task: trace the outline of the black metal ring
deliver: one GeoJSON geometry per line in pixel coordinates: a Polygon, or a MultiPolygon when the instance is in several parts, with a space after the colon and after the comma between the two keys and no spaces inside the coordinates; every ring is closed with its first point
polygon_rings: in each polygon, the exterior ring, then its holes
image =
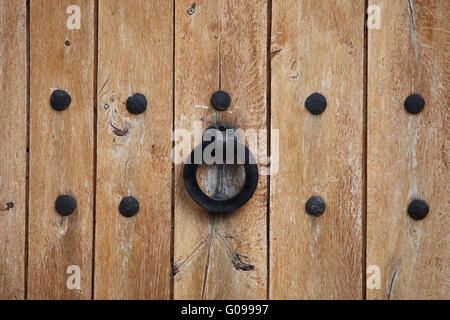
{"type": "Polygon", "coordinates": [[[239,142],[234,138],[234,149],[235,161],[238,156],[238,150],[245,149],[245,159],[241,159],[240,163],[244,165],[245,173],[245,181],[242,188],[238,194],[228,199],[221,200],[212,198],[206,195],[201,189],[197,180],[196,174],[199,164],[195,164],[194,158],[197,150],[197,152],[201,151],[201,160],[203,164],[203,154],[206,147],[215,141],[204,141],[192,151],[184,165],[183,175],[185,186],[189,194],[196,203],[208,211],[214,213],[226,213],[238,209],[247,203],[253,195],[257,187],[259,176],[258,167],[250,150],[241,144],[242,149],[238,148],[239,142]]]}

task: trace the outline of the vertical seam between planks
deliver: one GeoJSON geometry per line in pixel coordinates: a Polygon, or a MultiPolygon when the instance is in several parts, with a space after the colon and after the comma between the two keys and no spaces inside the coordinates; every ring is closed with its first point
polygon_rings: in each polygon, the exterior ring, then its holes
{"type": "MultiPolygon", "coordinates": [[[[219,3],[219,35],[218,56],[218,90],[222,90],[222,51],[221,53],[223,36],[222,29],[222,23],[223,5],[222,7],[223,2],[221,0],[219,3]]],[[[216,110],[216,113],[219,117],[220,120],[220,112],[216,110]]]]}
{"type": "Polygon", "coordinates": [[[97,189],[96,180],[97,182],[97,126],[98,112],[97,97],[98,69],[98,49],[99,45],[98,42],[98,38],[99,6],[99,0],[94,0],[94,55],[93,94],[93,141],[93,201],[92,242],[92,263],[91,286],[91,300],[95,300],[95,276],[96,232],[96,211],[97,189]]]}
{"type": "Polygon", "coordinates": [[[366,277],[367,259],[367,166],[368,134],[367,130],[368,120],[368,29],[366,23],[367,19],[368,1],[370,0],[365,0],[364,7],[364,19],[363,23],[364,33],[364,44],[363,67],[363,127],[362,158],[363,175],[362,190],[362,245],[363,249],[362,256],[362,297],[363,301],[367,299],[366,277]]]}
{"type": "Polygon", "coordinates": [[[31,62],[30,53],[30,47],[31,49],[30,40],[31,29],[30,26],[31,21],[30,12],[31,14],[30,5],[30,0],[26,0],[26,70],[26,91],[27,89],[26,98],[26,149],[25,190],[25,237],[24,260],[24,299],[27,300],[28,298],[28,258],[29,254],[28,246],[29,216],[29,193],[30,159],[30,90],[31,92],[30,85],[31,78],[30,73],[30,60],[31,62]]]}
{"type": "MultiPolygon", "coordinates": [[[[174,283],[175,283],[174,279],[175,275],[174,270],[174,261],[175,239],[175,234],[174,230],[175,226],[175,164],[172,160],[171,181],[171,227],[170,242],[171,240],[170,249],[170,268],[171,272],[170,283],[170,300],[174,300],[174,283]]],[[[174,137],[175,125],[175,58],[176,50],[175,52],[176,34],[176,4],[175,0],[173,0],[172,16],[173,25],[172,34],[173,32],[172,47],[173,56],[172,63],[172,139],[172,148],[171,152],[174,152],[175,141],[174,137]]]]}
{"type": "MultiPolygon", "coordinates": [[[[267,157],[271,158],[271,70],[271,48],[272,26],[272,0],[268,0],[267,5],[267,46],[266,50],[267,60],[266,64],[267,80],[266,86],[267,94],[266,98],[267,118],[267,157]]],[[[266,270],[267,274],[266,279],[266,296],[267,300],[270,300],[270,216],[271,210],[270,212],[271,187],[270,183],[271,179],[271,162],[270,160],[268,169],[269,173],[267,176],[267,204],[266,235],[267,255],[266,259],[267,263],[266,270]]]]}

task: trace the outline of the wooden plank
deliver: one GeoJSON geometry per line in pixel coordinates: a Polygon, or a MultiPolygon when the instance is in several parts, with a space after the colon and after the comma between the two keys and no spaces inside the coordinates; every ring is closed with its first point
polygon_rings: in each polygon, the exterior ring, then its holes
{"type": "MultiPolygon", "coordinates": [[[[175,130],[192,130],[196,122],[204,130],[218,119],[236,128],[245,130],[252,129],[256,132],[266,129],[267,107],[266,99],[267,89],[267,68],[266,64],[267,48],[267,1],[241,1],[203,0],[195,2],[184,0],[176,2],[175,25],[175,67],[175,130]],[[220,89],[227,91],[232,97],[232,106],[221,114],[215,113],[210,105],[211,94],[220,89]]],[[[244,207],[232,213],[224,215],[209,214],[194,203],[185,190],[182,178],[182,164],[177,163],[175,173],[175,242],[174,246],[175,278],[174,299],[265,299],[267,287],[266,235],[267,187],[266,177],[261,174],[256,194],[244,207]]],[[[238,170],[225,170],[221,172],[213,167],[198,174],[204,190],[215,190],[217,173],[229,182],[223,186],[223,192],[228,195],[237,189],[238,182],[242,180],[238,170]]],[[[262,147],[259,155],[267,155],[262,147]]]]}
{"type": "Polygon", "coordinates": [[[171,290],[171,186],[172,166],[171,159],[173,108],[173,1],[107,0],[99,2],[99,65],[98,88],[98,151],[96,233],[95,298],[100,299],[169,299],[171,290]],[[125,106],[126,99],[135,93],[144,94],[148,101],[147,111],[138,115],[129,114],[125,106]],[[132,196],[139,200],[140,209],[136,216],[128,219],[120,215],[118,209],[120,201],[127,196],[132,196]]]}
{"type": "Polygon", "coordinates": [[[30,299],[91,299],[93,214],[93,139],[94,95],[93,91],[95,35],[94,28],[94,1],[68,0],[47,0],[43,1],[31,1],[31,11],[30,120],[30,145],[29,250],[28,290],[30,299]],[[77,199],[77,209],[71,216],[63,217],[55,212],[55,201],[59,194],[70,194],[77,199]],[[66,111],[54,111],[49,103],[52,89],[63,89],[71,95],[72,103],[66,111]],[[70,16],[67,12],[67,8],[73,5],[80,6],[81,29],[69,30],[66,22],[70,16]],[[66,282],[70,276],[77,276],[76,267],[80,269],[80,289],[69,289],[66,282]]]}
{"type": "Polygon", "coordinates": [[[371,0],[369,4],[379,6],[381,10],[381,30],[369,30],[368,99],[368,239],[367,264],[379,266],[381,273],[381,286],[377,289],[368,288],[367,299],[448,299],[450,295],[450,240],[448,233],[450,222],[447,187],[449,179],[448,160],[448,129],[450,38],[450,14],[447,1],[438,0],[424,1],[379,1],[371,0]],[[416,199],[426,200],[430,208],[430,213],[424,220],[416,221],[407,216],[407,208],[410,202],[416,199]],[[420,114],[414,115],[407,113],[404,107],[404,101],[411,93],[419,93],[425,98],[426,106],[420,114]]]}
{"type": "Polygon", "coordinates": [[[337,1],[331,6],[327,0],[286,1],[276,0],[273,5],[271,57],[272,55],[272,131],[279,130],[279,149],[273,140],[271,144],[272,157],[276,151],[279,155],[279,171],[271,176],[270,261],[270,299],[361,299],[363,294],[362,283],[362,219],[363,109],[364,1],[356,0],[337,1]],[[326,97],[328,105],[324,113],[318,116],[310,114],[304,106],[306,98],[317,91],[326,97]],[[305,204],[310,197],[318,195],[324,199],[326,206],[325,214],[318,218],[305,213],[305,204]]]}
{"type": "Polygon", "coordinates": [[[26,187],[27,145],[27,52],[26,1],[7,0],[0,3],[0,60],[0,105],[0,117],[3,123],[0,127],[0,151],[1,155],[0,176],[0,299],[24,299],[24,285],[25,252],[26,187]]]}

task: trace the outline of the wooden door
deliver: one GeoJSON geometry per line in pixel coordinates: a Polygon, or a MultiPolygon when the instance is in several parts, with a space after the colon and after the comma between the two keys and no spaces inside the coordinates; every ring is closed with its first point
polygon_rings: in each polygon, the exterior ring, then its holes
{"type": "Polygon", "coordinates": [[[171,273],[171,187],[172,165],[170,160],[172,123],[173,69],[173,5],[165,1],[115,1],[105,0],[99,2],[97,102],[97,163],[95,267],[95,299],[168,299],[170,295],[171,273]],[[148,100],[147,110],[141,114],[131,114],[126,107],[126,100],[136,94],[143,94],[148,100]],[[130,195],[139,201],[139,212],[132,218],[121,216],[118,210],[121,200],[130,195]],[[155,6],[162,8],[155,11],[155,6]]]}
{"type": "Polygon", "coordinates": [[[450,287],[449,281],[450,265],[449,236],[448,153],[449,71],[449,50],[450,40],[448,35],[450,14],[446,1],[370,1],[372,5],[378,5],[384,13],[381,20],[382,29],[369,31],[368,54],[368,138],[367,161],[367,266],[376,265],[380,267],[382,281],[379,289],[368,289],[367,294],[369,299],[448,299],[450,287]],[[417,221],[407,215],[408,207],[413,200],[422,200],[428,204],[430,212],[425,219],[417,221]],[[425,106],[422,112],[414,115],[405,111],[404,102],[412,94],[419,94],[425,99],[425,106]]]}
{"type": "MultiPolygon", "coordinates": [[[[229,1],[205,0],[197,2],[195,7],[190,11],[191,1],[176,1],[175,16],[175,129],[189,130],[197,122],[204,129],[215,123],[217,119],[236,128],[245,128],[264,133],[267,126],[267,1],[229,1]],[[228,91],[232,98],[232,104],[226,112],[220,113],[209,107],[212,94],[218,90],[228,91]]],[[[194,205],[184,188],[181,163],[175,167],[174,223],[174,261],[175,265],[174,288],[174,297],[182,299],[265,299],[267,287],[267,179],[262,177],[253,199],[248,205],[228,215],[212,215],[194,205]]],[[[227,177],[227,172],[205,172],[204,189],[215,189],[217,173],[227,177]]],[[[232,189],[238,183],[230,173],[228,189],[232,189]]]]}
{"type": "MultiPolygon", "coordinates": [[[[196,0],[5,0],[0,3],[0,114],[3,119],[0,131],[0,299],[349,299],[450,299],[450,255],[448,182],[450,15],[447,0],[196,0]],[[184,164],[190,151],[200,144],[204,130],[219,123],[238,130],[258,164],[258,184],[249,202],[229,213],[210,213],[195,202],[185,188],[184,164]],[[232,102],[223,112],[213,108],[212,97],[216,91],[227,92],[232,102]]],[[[200,188],[207,196],[232,198],[246,187],[246,175],[240,166],[201,165],[195,174],[200,188]]]]}
{"type": "Polygon", "coordinates": [[[27,294],[29,299],[90,299],[92,294],[92,271],[94,184],[94,80],[95,54],[94,1],[46,1],[31,1],[29,10],[30,18],[29,86],[30,90],[29,131],[30,143],[29,178],[27,294]],[[73,197],[78,205],[70,216],[59,216],[55,211],[55,202],[59,195],[67,195],[73,197]],[[71,98],[71,103],[65,111],[58,111],[49,106],[54,90],[64,90],[71,98]],[[67,30],[67,8],[76,3],[83,17],[80,29],[67,30]],[[79,273],[81,286],[69,291],[67,284],[71,272],[79,273]]]}

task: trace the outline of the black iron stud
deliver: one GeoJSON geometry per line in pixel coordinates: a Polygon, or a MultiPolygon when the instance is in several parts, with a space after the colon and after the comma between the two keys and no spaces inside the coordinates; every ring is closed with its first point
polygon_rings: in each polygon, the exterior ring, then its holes
{"type": "Polygon", "coordinates": [[[427,203],[425,201],[421,200],[414,200],[409,204],[408,209],[408,213],[411,218],[415,220],[421,220],[425,218],[428,215],[429,211],[429,207],[427,203]]]}
{"type": "Polygon", "coordinates": [[[127,99],[126,106],[127,110],[131,113],[137,115],[142,113],[146,110],[147,106],[147,101],[146,97],[142,94],[138,93],[136,93],[132,96],[131,96],[127,99]]]}
{"type": "Polygon", "coordinates": [[[325,209],[325,203],[323,199],[319,196],[312,196],[307,202],[305,208],[307,213],[314,216],[319,217],[324,213],[325,209]]]}
{"type": "Polygon", "coordinates": [[[414,114],[418,114],[424,109],[425,105],[425,101],[423,97],[419,94],[413,94],[406,98],[404,105],[408,113],[414,114]]]}
{"type": "Polygon", "coordinates": [[[220,111],[224,111],[229,108],[229,107],[231,103],[231,98],[229,94],[227,92],[223,91],[216,91],[212,96],[211,101],[212,105],[216,110],[220,111]]]}
{"type": "Polygon", "coordinates": [[[119,212],[125,217],[132,217],[138,213],[139,209],[139,204],[138,200],[133,197],[129,196],[122,199],[119,206],[119,212]]]}
{"type": "Polygon", "coordinates": [[[59,195],[56,200],[55,203],[55,208],[58,213],[63,216],[68,216],[74,212],[77,206],[77,204],[75,198],[69,195],[59,195]]]}
{"type": "Polygon", "coordinates": [[[319,93],[314,93],[308,97],[305,102],[305,106],[306,108],[311,114],[318,115],[324,112],[327,106],[327,101],[325,97],[319,93]]]}
{"type": "Polygon", "coordinates": [[[50,98],[50,102],[53,109],[58,111],[62,111],[68,108],[71,103],[71,97],[66,91],[62,90],[57,90],[53,91],[50,98]]]}

